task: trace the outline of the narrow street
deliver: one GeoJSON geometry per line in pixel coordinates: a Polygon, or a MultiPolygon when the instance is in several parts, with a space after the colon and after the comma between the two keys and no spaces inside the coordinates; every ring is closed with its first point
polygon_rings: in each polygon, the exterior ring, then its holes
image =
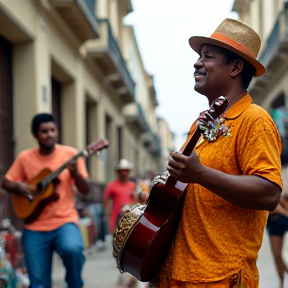
{"type": "MultiPolygon", "coordinates": [[[[116,284],[120,274],[116,268],[116,262],[112,255],[112,246],[108,245],[108,241],[111,243],[110,239],[107,240],[107,249],[103,251],[99,251],[93,246],[89,251],[85,251],[86,259],[86,263],[84,268],[83,275],[85,282],[85,288],[111,288],[122,287],[116,284]]],[[[278,288],[279,286],[277,275],[273,260],[268,237],[265,233],[263,244],[259,254],[258,265],[260,273],[260,288],[278,288]]],[[[55,257],[54,262],[53,277],[56,288],[66,288],[64,281],[64,270],[61,261],[58,257],[55,257]]],[[[285,241],[284,252],[288,257],[288,238],[286,237],[285,241]]],[[[122,280],[127,282],[128,275],[122,275],[122,280]]],[[[139,288],[142,286],[140,282],[138,286],[139,288]]]]}

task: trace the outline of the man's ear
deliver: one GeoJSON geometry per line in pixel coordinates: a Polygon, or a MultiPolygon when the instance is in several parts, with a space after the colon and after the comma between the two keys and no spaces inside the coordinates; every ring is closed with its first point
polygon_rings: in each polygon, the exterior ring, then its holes
{"type": "Polygon", "coordinates": [[[233,77],[237,76],[243,69],[244,65],[243,60],[239,59],[234,61],[233,60],[232,66],[233,64],[231,72],[230,76],[231,75],[233,77]]]}

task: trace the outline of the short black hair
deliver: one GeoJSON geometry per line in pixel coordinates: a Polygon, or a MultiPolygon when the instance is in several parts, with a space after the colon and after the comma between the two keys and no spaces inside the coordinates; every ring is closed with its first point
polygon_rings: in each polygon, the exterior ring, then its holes
{"type": "Polygon", "coordinates": [[[242,58],[242,57],[231,51],[227,49],[220,47],[220,48],[225,56],[227,65],[234,61],[239,59],[243,61],[243,70],[241,71],[242,87],[245,89],[247,89],[252,79],[256,72],[255,67],[250,63],[246,60],[242,58]]]}
{"type": "Polygon", "coordinates": [[[55,120],[53,115],[48,113],[40,113],[42,114],[38,114],[33,117],[31,125],[31,130],[34,136],[35,135],[36,135],[38,131],[39,127],[41,123],[50,122],[54,122],[55,124],[55,120]]]}

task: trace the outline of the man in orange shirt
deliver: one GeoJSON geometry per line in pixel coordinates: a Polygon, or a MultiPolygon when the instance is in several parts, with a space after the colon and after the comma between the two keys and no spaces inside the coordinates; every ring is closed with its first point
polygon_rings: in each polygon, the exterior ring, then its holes
{"type": "MultiPolygon", "coordinates": [[[[74,206],[74,193],[73,186],[75,185],[79,192],[85,195],[89,193],[88,175],[83,158],[78,158],[77,162],[71,164],[58,176],[59,182],[56,187],[56,191],[59,195],[59,199],[47,205],[35,221],[25,224],[22,239],[22,244],[31,288],[51,288],[51,275],[52,257],[53,251],[56,251],[60,256],[66,269],[66,281],[69,288],[79,288],[83,286],[83,282],[81,276],[82,269],[85,259],[83,253],[83,243],[81,233],[78,226],[78,214],[74,206]]],[[[2,183],[2,187],[9,192],[30,197],[31,197],[30,188],[25,182],[32,179],[44,168],[50,168],[53,172],[77,154],[77,149],[62,145],[56,144],[58,139],[58,132],[53,115],[44,113],[36,115],[32,121],[32,133],[38,143],[39,147],[21,152],[6,174],[2,183]]]]}
{"type": "MultiPolygon", "coordinates": [[[[269,114],[260,107],[252,103],[252,99],[246,90],[253,76],[257,77],[265,74],[265,68],[256,59],[260,46],[260,39],[256,32],[238,20],[225,19],[210,37],[191,37],[189,41],[191,47],[200,55],[194,66],[195,90],[208,98],[210,104],[221,95],[227,96],[229,103],[228,109],[219,119],[212,119],[207,127],[207,133],[203,133],[194,150],[189,157],[176,152],[171,153],[167,168],[171,176],[184,183],[189,183],[180,222],[169,253],[155,282],[157,287],[214,288],[248,287],[257,288],[259,284],[259,276],[256,262],[261,245],[268,212],[273,210],[279,201],[282,188],[280,156],[281,152],[281,141],[275,125],[269,114]]],[[[184,148],[196,128],[196,122],[191,126],[184,148]]],[[[165,182],[166,176],[158,176],[152,182],[165,182]]],[[[204,125],[209,122],[203,119],[204,125]]]]}

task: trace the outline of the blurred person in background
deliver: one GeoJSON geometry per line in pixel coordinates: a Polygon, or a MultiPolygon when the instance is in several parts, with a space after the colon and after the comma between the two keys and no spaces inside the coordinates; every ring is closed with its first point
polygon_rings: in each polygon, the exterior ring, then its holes
{"type": "Polygon", "coordinates": [[[137,199],[140,204],[145,205],[147,202],[149,196],[150,188],[152,181],[157,174],[152,171],[147,171],[145,177],[137,182],[136,189],[137,199]]]}
{"type": "Polygon", "coordinates": [[[283,258],[283,244],[284,236],[288,230],[288,166],[286,165],[282,168],[283,190],[282,195],[280,199],[280,203],[277,206],[274,211],[270,212],[268,218],[267,222],[267,226],[266,226],[269,237],[271,248],[276,266],[277,272],[279,277],[281,288],[283,287],[284,281],[284,274],[288,273],[288,269],[283,258]]]}
{"type": "MultiPolygon", "coordinates": [[[[121,159],[118,165],[115,170],[117,175],[117,179],[109,183],[106,187],[104,194],[104,202],[105,214],[109,221],[109,230],[111,234],[113,234],[117,222],[119,218],[137,202],[135,190],[135,183],[129,180],[129,178],[132,167],[131,163],[125,159],[121,159]],[[110,203],[110,199],[112,202],[112,209],[110,203]]],[[[124,285],[123,287],[131,288],[137,285],[137,279],[132,276],[129,276],[129,281],[125,284],[121,273],[118,280],[118,285],[124,285]]]]}
{"type": "Polygon", "coordinates": [[[109,230],[112,235],[114,232],[115,226],[119,217],[121,210],[122,206],[127,205],[134,205],[136,202],[135,187],[135,183],[129,180],[129,177],[132,167],[131,163],[125,159],[121,159],[116,169],[117,179],[109,183],[106,187],[104,194],[104,202],[105,214],[108,219],[109,217],[109,230]],[[112,209],[110,206],[110,199],[112,203],[112,209]]]}

